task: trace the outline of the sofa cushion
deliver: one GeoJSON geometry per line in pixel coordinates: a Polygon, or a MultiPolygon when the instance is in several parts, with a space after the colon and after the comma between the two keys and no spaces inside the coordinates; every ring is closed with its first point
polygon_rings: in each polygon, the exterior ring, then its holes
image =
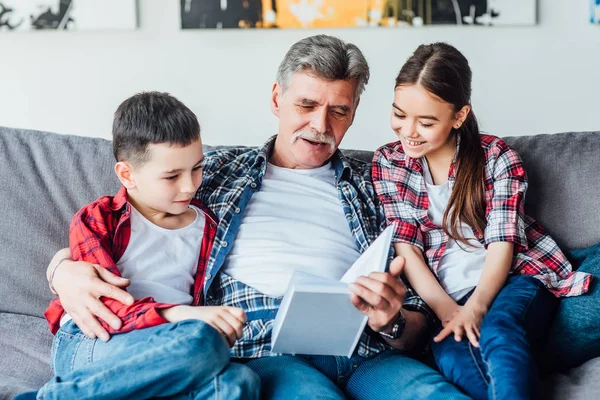
{"type": "Polygon", "coordinates": [[[522,159],[529,178],[529,185],[526,197],[526,213],[536,219],[551,235],[563,250],[572,250],[586,247],[600,242],[600,212],[598,212],[598,193],[600,193],[600,158],[597,153],[600,148],[600,132],[573,132],[557,134],[511,137],[503,139],[518,152],[522,159]]]}
{"type": "Polygon", "coordinates": [[[589,247],[569,253],[569,257],[575,266],[579,266],[578,270],[593,274],[595,278],[592,283],[590,292],[582,296],[562,298],[548,337],[543,364],[548,370],[564,370],[577,366],[594,357],[600,357],[600,285],[598,281],[600,277],[600,243],[589,247]]]}
{"type": "Polygon", "coordinates": [[[112,170],[114,164],[109,140],[0,128],[0,181],[2,185],[2,195],[3,219],[0,234],[0,301],[0,312],[11,312],[41,317],[52,297],[45,279],[45,270],[53,254],[59,249],[68,246],[68,228],[71,218],[78,209],[102,195],[115,193],[119,186],[112,170]]]}
{"type": "Polygon", "coordinates": [[[36,390],[51,378],[50,357],[51,342],[53,337],[50,333],[45,320],[41,318],[7,313],[0,313],[0,399],[10,399],[19,392],[36,390]]]}

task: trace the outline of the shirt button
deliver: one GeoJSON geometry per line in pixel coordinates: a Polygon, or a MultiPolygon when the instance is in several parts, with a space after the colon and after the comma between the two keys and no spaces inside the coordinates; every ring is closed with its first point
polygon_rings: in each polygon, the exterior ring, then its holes
{"type": "Polygon", "coordinates": [[[206,279],[209,280],[213,277],[212,276],[209,272],[206,276],[206,279]]]}
{"type": "Polygon", "coordinates": [[[257,184],[254,182],[252,182],[250,186],[252,187],[250,188],[254,188],[253,189],[257,187],[257,184]]]}
{"type": "Polygon", "coordinates": [[[240,213],[241,209],[240,208],[236,208],[235,211],[236,214],[240,213]]]}
{"type": "Polygon", "coordinates": [[[227,241],[223,241],[222,243],[222,247],[227,247],[228,246],[228,242],[227,241]]]}

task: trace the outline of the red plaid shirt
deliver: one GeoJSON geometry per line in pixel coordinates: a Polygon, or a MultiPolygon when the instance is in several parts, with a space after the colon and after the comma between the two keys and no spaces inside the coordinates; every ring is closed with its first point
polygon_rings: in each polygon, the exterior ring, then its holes
{"type": "MultiPolygon", "coordinates": [[[[474,234],[481,244],[487,247],[491,242],[509,242],[514,244],[514,254],[511,272],[531,275],[542,281],[554,295],[563,297],[579,295],[588,291],[592,278],[590,274],[572,271],[572,267],[555,242],[537,222],[524,213],[524,198],[527,187],[527,177],[521,160],[517,153],[500,138],[489,135],[481,135],[481,143],[485,152],[486,168],[485,187],[487,225],[484,232],[474,230],[474,234]]],[[[372,178],[377,195],[384,206],[387,223],[398,222],[393,241],[412,244],[422,250],[427,264],[436,276],[440,260],[445,250],[449,238],[440,227],[432,223],[427,214],[429,203],[421,159],[410,158],[404,152],[400,141],[382,146],[375,152],[372,169],[372,178]]],[[[453,161],[449,171],[449,183],[451,190],[455,180],[455,165],[453,161]]]]}
{"type": "MultiPolygon", "coordinates": [[[[113,197],[108,196],[102,197],[78,211],[72,221],[70,229],[70,246],[72,259],[76,261],[84,261],[102,266],[117,276],[121,276],[116,264],[123,254],[129,243],[131,228],[130,218],[131,214],[131,208],[127,201],[127,193],[124,187],[113,197]]],[[[158,310],[175,306],[172,304],[158,303],[151,297],[136,300],[132,305],[126,305],[113,299],[100,297],[104,304],[124,322],[119,330],[112,329],[105,321],[100,320],[101,324],[111,334],[123,333],[134,330],[153,326],[169,322],[159,315],[158,310]]],[[[193,290],[193,305],[200,305],[202,301],[202,293],[207,263],[214,240],[217,225],[216,220],[211,211],[200,202],[194,199],[192,204],[202,210],[205,216],[205,225],[193,290]]],[[[59,299],[53,299],[45,313],[46,318],[53,334],[57,332],[60,327],[60,320],[63,315],[64,311],[59,299]]]]}

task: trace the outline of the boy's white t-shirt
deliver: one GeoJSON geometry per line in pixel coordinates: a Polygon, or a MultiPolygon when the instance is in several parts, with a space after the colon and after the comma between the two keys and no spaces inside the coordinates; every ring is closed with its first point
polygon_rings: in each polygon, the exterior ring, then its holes
{"type": "MultiPolygon", "coordinates": [[[[192,205],[188,206],[195,211],[196,216],[192,223],[180,229],[166,229],[158,226],[148,220],[130,204],[131,210],[130,218],[131,230],[130,238],[126,250],[117,263],[117,268],[124,278],[130,279],[131,283],[126,290],[137,300],[147,297],[153,297],[155,301],[170,304],[191,304],[193,300],[191,291],[194,284],[205,225],[205,219],[203,211],[192,205]]],[[[61,319],[60,326],[72,318],[66,314],[61,319]]]]}
{"type": "Polygon", "coordinates": [[[275,297],[283,295],[295,270],[328,278],[339,280],[360,255],[341,204],[335,179],[335,172],[331,162],[321,167],[312,169],[290,169],[268,164],[260,190],[253,195],[246,209],[232,249],[227,255],[223,269],[224,273],[266,295],[275,297]]]}
{"type": "MultiPolygon", "coordinates": [[[[472,228],[465,224],[461,224],[462,235],[474,246],[467,246],[462,243],[458,244],[455,240],[449,239],[445,250],[439,262],[437,274],[439,282],[448,295],[455,301],[459,300],[477,286],[483,270],[487,251],[475,237],[472,228]]],[[[451,191],[449,182],[439,185],[433,184],[433,180],[425,158],[423,157],[424,176],[429,200],[428,217],[434,224],[441,227],[443,223],[443,215],[450,199],[451,191]]]]}
{"type": "Polygon", "coordinates": [[[194,221],[185,227],[177,229],[166,229],[158,226],[148,220],[132,206],[130,219],[131,227],[131,236],[127,247],[124,253],[117,263],[117,268],[124,278],[130,279],[131,283],[126,290],[137,300],[151,296],[158,302],[172,304],[192,304],[193,298],[191,293],[197,268],[205,223],[204,213],[197,207],[189,205],[197,213],[194,221]]]}

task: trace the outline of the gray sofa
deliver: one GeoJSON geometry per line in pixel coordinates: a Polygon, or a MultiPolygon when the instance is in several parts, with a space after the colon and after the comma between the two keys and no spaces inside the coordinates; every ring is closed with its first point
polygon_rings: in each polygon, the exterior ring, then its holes
{"type": "MultiPolygon", "coordinates": [[[[3,214],[0,220],[0,399],[9,399],[19,392],[39,388],[50,376],[49,356],[52,337],[42,316],[51,296],[45,278],[45,267],[55,251],[67,245],[69,221],[76,210],[100,196],[115,193],[120,186],[112,171],[113,163],[110,142],[106,140],[14,129],[0,128],[0,204],[3,214]]],[[[588,132],[506,138],[508,142],[522,155],[530,178],[530,186],[527,198],[527,211],[541,222],[566,251],[600,242],[600,205],[598,201],[600,190],[600,132],[588,132]]],[[[600,358],[595,358],[576,368],[544,377],[545,397],[560,399],[600,399],[600,358]]],[[[370,160],[372,152],[350,151],[354,157],[370,160]]]]}

